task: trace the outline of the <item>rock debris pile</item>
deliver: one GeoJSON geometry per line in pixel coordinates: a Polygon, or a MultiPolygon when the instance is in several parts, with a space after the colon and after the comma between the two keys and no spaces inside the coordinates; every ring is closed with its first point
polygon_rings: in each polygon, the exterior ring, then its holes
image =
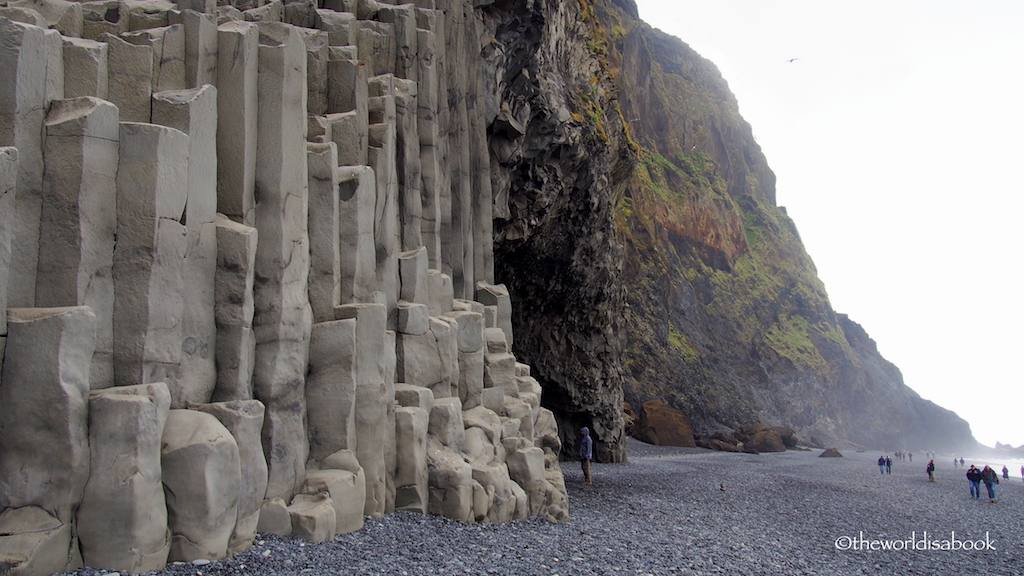
{"type": "Polygon", "coordinates": [[[324,541],[362,527],[364,515],[378,517],[397,510],[436,514],[468,522],[499,522],[533,516],[564,521],[569,507],[557,457],[561,446],[553,413],[540,407],[541,386],[512,353],[511,296],[493,279],[492,197],[486,127],[499,111],[482,87],[477,17],[469,0],[423,0],[397,6],[368,0],[179,1],[148,0],[10,0],[0,8],[0,473],[0,560],[12,574],[49,574],[88,565],[137,573],[161,568],[170,561],[215,560],[251,546],[257,531],[324,541]]]}

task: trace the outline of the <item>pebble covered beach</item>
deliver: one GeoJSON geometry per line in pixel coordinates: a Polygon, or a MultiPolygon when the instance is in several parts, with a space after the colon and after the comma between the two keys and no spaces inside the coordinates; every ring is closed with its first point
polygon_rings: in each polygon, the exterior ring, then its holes
{"type": "MultiPolygon", "coordinates": [[[[498,524],[465,524],[440,517],[403,513],[367,520],[363,530],[320,544],[261,534],[255,547],[230,559],[202,565],[180,564],[149,574],[211,576],[226,575],[382,575],[458,574],[547,576],[642,574],[743,575],[955,574],[1024,575],[1024,481],[1013,473],[998,486],[997,503],[970,499],[964,471],[937,457],[937,482],[928,483],[924,460],[894,461],[891,475],[878,474],[878,453],[843,451],[845,458],[817,458],[820,451],[749,455],[647,445],[629,440],[629,463],[593,465],[594,485],[584,485],[578,462],[562,462],[570,500],[570,521],[557,524],[535,519],[498,524]]],[[[112,572],[86,568],[73,574],[91,576],[112,572]]]]}

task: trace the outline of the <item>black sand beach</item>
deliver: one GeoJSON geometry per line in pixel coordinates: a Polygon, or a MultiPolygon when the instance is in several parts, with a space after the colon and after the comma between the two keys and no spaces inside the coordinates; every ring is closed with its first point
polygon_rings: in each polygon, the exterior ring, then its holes
{"type": "MultiPolygon", "coordinates": [[[[192,575],[285,574],[417,575],[421,574],[574,575],[659,574],[881,575],[900,574],[1024,574],[1024,483],[1018,475],[1001,482],[997,503],[970,499],[963,469],[952,469],[952,460],[937,462],[937,482],[929,484],[920,455],[913,462],[895,461],[892,475],[880,475],[876,463],[879,453],[844,452],[845,458],[817,458],[820,451],[754,455],[712,452],[700,449],[654,447],[630,441],[628,464],[594,464],[594,485],[585,487],[577,462],[563,463],[571,508],[571,521],[559,525],[533,519],[498,525],[467,525],[439,518],[404,513],[367,521],[364,529],[324,544],[304,543],[296,539],[264,536],[256,547],[231,559],[202,566],[174,565],[158,574],[192,575]],[[964,543],[980,541],[983,550],[964,550],[964,543]]],[[[93,575],[101,572],[85,569],[76,574],[93,575]]]]}

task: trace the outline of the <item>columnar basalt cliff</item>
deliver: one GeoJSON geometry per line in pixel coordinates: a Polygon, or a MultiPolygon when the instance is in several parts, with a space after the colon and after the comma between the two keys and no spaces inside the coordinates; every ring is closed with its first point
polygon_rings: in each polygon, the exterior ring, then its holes
{"type": "MultiPolygon", "coordinates": [[[[363,0],[215,2],[13,0],[0,13],[0,345],[0,564],[6,574],[46,574],[85,565],[142,573],[175,560],[218,559],[250,545],[257,531],[295,534],[318,542],[362,527],[363,516],[405,510],[494,523],[533,515],[563,521],[569,510],[559,463],[561,443],[555,414],[541,405],[543,388],[513,353],[513,301],[506,286],[494,283],[494,223],[509,221],[509,191],[523,153],[532,158],[542,145],[525,134],[560,129],[561,115],[540,123],[530,118],[530,98],[549,89],[535,83],[558,79],[555,60],[528,69],[549,42],[573,51],[585,42],[578,7],[554,3],[504,9],[466,0],[426,0],[400,5],[363,0]],[[545,22],[535,38],[522,45],[508,27],[517,20],[545,22]]],[[[570,147],[581,167],[587,150],[570,147]]]]}

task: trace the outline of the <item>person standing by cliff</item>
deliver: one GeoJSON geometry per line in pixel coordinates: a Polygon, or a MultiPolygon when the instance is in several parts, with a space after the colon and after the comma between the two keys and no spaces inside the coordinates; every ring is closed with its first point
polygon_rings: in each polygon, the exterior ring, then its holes
{"type": "Polygon", "coordinates": [[[930,482],[935,482],[934,472],[935,468],[934,461],[930,459],[926,469],[930,482]]]}
{"type": "Polygon", "coordinates": [[[982,477],[981,471],[979,470],[972,464],[966,473],[966,477],[969,481],[969,487],[972,500],[973,499],[980,499],[980,484],[982,477]]]}
{"type": "Polygon", "coordinates": [[[999,482],[998,476],[994,469],[987,465],[986,465],[982,471],[981,476],[981,481],[985,484],[990,503],[996,503],[996,494],[995,487],[999,482]]]}
{"type": "Polygon", "coordinates": [[[582,427],[580,430],[579,456],[581,461],[581,465],[584,476],[584,484],[592,484],[590,468],[592,457],[592,452],[593,444],[590,436],[588,427],[582,427]]]}

